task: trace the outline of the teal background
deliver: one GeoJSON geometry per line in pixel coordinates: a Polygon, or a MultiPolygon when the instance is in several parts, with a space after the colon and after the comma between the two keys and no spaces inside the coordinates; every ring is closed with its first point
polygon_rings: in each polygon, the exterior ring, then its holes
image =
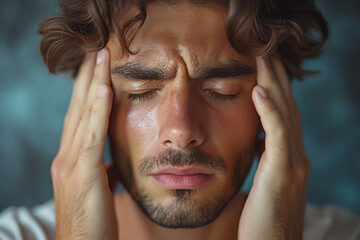
{"type": "MultiPolygon", "coordinates": [[[[11,205],[33,206],[52,198],[52,188],[49,170],[51,162],[57,152],[63,119],[72,90],[72,80],[64,76],[54,76],[49,74],[39,54],[39,44],[40,38],[36,33],[37,24],[42,18],[57,13],[59,4],[54,0],[15,0],[9,1],[1,0],[0,5],[0,175],[0,210],[11,205]]],[[[328,20],[332,29],[330,39],[325,47],[323,57],[305,63],[305,68],[321,70],[321,74],[294,83],[294,90],[302,115],[306,151],[312,163],[312,171],[308,191],[308,201],[318,205],[335,204],[360,214],[360,78],[360,19],[358,15],[360,8],[360,1],[355,0],[341,1],[320,0],[316,2],[328,20]]]]}

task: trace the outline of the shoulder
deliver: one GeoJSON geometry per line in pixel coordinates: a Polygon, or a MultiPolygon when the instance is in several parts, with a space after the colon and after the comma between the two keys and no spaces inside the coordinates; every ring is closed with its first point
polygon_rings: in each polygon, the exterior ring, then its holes
{"type": "Polygon", "coordinates": [[[33,208],[19,207],[10,207],[6,209],[0,213],[0,240],[18,240],[22,239],[31,240],[44,240],[55,239],[55,219],[54,204],[52,200],[43,204],[33,208]]]}
{"type": "Polygon", "coordinates": [[[350,240],[360,240],[360,218],[346,210],[336,206],[327,206],[320,208],[318,208],[311,204],[306,205],[304,232],[304,240],[310,240],[314,239],[321,240],[335,239],[350,240]]]}

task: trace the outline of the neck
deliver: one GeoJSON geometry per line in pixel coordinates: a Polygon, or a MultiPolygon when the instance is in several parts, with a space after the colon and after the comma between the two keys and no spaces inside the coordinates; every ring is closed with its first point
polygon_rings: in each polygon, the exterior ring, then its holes
{"type": "Polygon", "coordinates": [[[233,239],[233,240],[237,239],[237,234],[240,217],[245,201],[245,196],[240,191],[229,203],[224,209],[217,219],[216,219],[211,223],[202,227],[190,229],[173,229],[162,227],[152,222],[143,212],[127,192],[123,192],[115,197],[115,206],[117,215],[119,238],[121,240],[135,239],[148,240],[160,240],[171,239],[175,240],[180,239],[194,240],[233,239]]]}

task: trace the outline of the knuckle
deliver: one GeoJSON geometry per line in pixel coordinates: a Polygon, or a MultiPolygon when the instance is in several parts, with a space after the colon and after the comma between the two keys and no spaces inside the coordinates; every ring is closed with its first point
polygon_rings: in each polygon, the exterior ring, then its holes
{"type": "Polygon", "coordinates": [[[83,113],[91,113],[92,111],[92,107],[88,104],[84,104],[83,109],[83,113]]]}
{"type": "Polygon", "coordinates": [[[53,160],[52,164],[51,165],[51,170],[52,170],[56,171],[60,166],[60,164],[63,158],[64,158],[62,153],[60,152],[59,151],[53,160]]]}
{"type": "Polygon", "coordinates": [[[277,147],[277,153],[278,153],[280,158],[283,159],[288,159],[289,157],[289,150],[288,145],[284,144],[279,144],[275,147],[277,147]]]}
{"type": "MultiPolygon", "coordinates": [[[[95,142],[92,140],[88,140],[85,142],[87,142],[81,149],[79,152],[79,161],[85,161],[91,157],[96,150],[96,145],[92,142],[95,142]]],[[[88,138],[90,138],[95,139],[96,137],[97,136],[93,135],[88,138]]]]}
{"type": "Polygon", "coordinates": [[[282,125],[279,125],[275,132],[275,138],[282,142],[287,142],[288,140],[288,130],[285,124],[280,124],[282,125]]]}
{"type": "Polygon", "coordinates": [[[300,181],[302,181],[306,179],[307,177],[307,171],[305,167],[300,165],[298,165],[295,170],[295,174],[300,181]]]}
{"type": "Polygon", "coordinates": [[[92,146],[95,141],[96,143],[97,137],[97,135],[93,130],[89,129],[86,132],[86,133],[84,137],[86,145],[92,146]]]}
{"type": "Polygon", "coordinates": [[[95,102],[94,100],[94,102],[92,105],[88,104],[87,103],[84,107],[84,112],[85,112],[90,116],[92,114],[98,114],[100,112],[100,108],[98,106],[97,108],[95,104],[94,104],[95,102]]]}
{"type": "Polygon", "coordinates": [[[102,82],[98,84],[97,87],[98,87],[97,90],[101,84],[104,89],[104,93],[105,91],[106,95],[110,96],[112,99],[113,94],[112,89],[109,83],[105,82],[102,82]]]}
{"type": "Polygon", "coordinates": [[[300,181],[303,182],[308,180],[310,176],[311,169],[311,165],[309,160],[306,158],[304,159],[299,159],[298,164],[296,164],[295,170],[295,174],[300,181]]]}
{"type": "Polygon", "coordinates": [[[51,165],[50,172],[51,170],[51,176],[53,180],[62,180],[66,179],[68,174],[66,170],[63,165],[63,162],[64,156],[61,155],[63,154],[58,154],[54,159],[51,165]]]}
{"type": "Polygon", "coordinates": [[[105,89],[106,91],[111,92],[112,89],[111,88],[110,84],[106,82],[101,82],[101,83],[105,89]]]}
{"type": "Polygon", "coordinates": [[[91,113],[94,114],[101,114],[102,113],[101,109],[102,111],[102,107],[98,105],[94,104],[94,105],[91,110],[91,113]]]}
{"type": "Polygon", "coordinates": [[[58,176],[57,172],[58,174],[58,165],[56,161],[54,160],[52,164],[51,165],[50,169],[51,175],[53,179],[57,177],[58,176]]]}

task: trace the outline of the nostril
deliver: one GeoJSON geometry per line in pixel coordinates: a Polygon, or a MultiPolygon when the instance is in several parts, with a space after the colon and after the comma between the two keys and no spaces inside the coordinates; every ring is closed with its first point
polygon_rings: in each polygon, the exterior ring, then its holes
{"type": "Polygon", "coordinates": [[[204,142],[204,133],[200,127],[189,120],[184,120],[176,118],[171,118],[162,126],[158,134],[158,139],[160,144],[164,147],[184,150],[185,149],[192,148],[196,147],[204,142]]]}

